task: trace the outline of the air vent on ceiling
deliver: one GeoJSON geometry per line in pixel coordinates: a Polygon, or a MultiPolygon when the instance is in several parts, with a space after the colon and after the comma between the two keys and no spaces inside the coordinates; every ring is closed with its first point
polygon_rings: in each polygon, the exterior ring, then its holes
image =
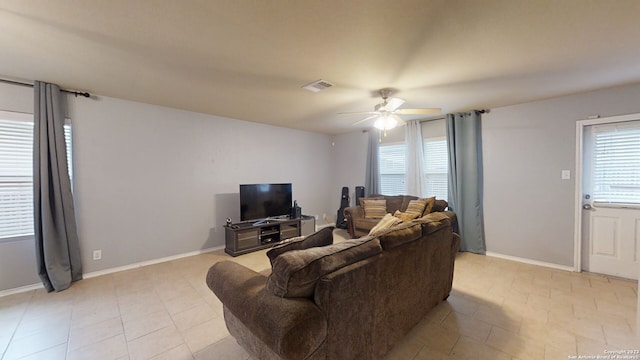
{"type": "Polygon", "coordinates": [[[314,92],[319,92],[323,90],[325,90],[334,86],[335,85],[325,80],[318,80],[316,81],[311,83],[304,86],[302,87],[305,89],[314,92]]]}

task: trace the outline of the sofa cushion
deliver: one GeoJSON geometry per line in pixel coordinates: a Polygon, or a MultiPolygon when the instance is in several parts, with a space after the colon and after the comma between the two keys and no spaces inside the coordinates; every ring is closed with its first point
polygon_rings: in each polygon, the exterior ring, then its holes
{"type": "Polygon", "coordinates": [[[354,239],[323,247],[316,247],[303,250],[293,250],[282,254],[274,259],[272,272],[267,281],[267,289],[277,296],[284,297],[312,297],[317,280],[323,276],[343,267],[378,254],[382,251],[379,240],[373,237],[364,237],[359,239],[354,239]]]}
{"type": "Polygon", "coordinates": [[[307,236],[302,236],[288,239],[272,247],[267,253],[267,257],[268,257],[272,266],[276,257],[286,252],[293,250],[301,250],[313,247],[319,247],[329,245],[333,243],[333,231],[334,227],[326,227],[320,230],[319,230],[314,233],[307,236]]]}
{"type": "Polygon", "coordinates": [[[451,226],[451,219],[446,213],[442,212],[433,212],[422,217],[418,218],[413,221],[414,223],[421,224],[422,228],[422,234],[426,235],[434,232],[442,227],[451,226]]]}
{"type": "Polygon", "coordinates": [[[401,224],[380,233],[378,236],[381,245],[384,250],[388,250],[406,243],[414,241],[420,238],[423,232],[421,225],[422,224],[411,222],[401,224]]]}
{"type": "Polygon", "coordinates": [[[358,219],[354,220],[355,229],[360,232],[364,232],[366,233],[362,235],[367,235],[369,231],[378,223],[380,219],[367,219],[361,218],[363,219],[358,219]]]}
{"type": "Polygon", "coordinates": [[[448,206],[448,204],[446,200],[438,199],[436,199],[433,207],[431,211],[432,212],[440,212],[445,211],[448,206]]]}
{"type": "Polygon", "coordinates": [[[401,222],[402,221],[398,218],[390,214],[386,214],[370,231],[369,234],[370,236],[374,236],[379,233],[385,230],[390,228],[395,225],[401,222]]]}
{"type": "Polygon", "coordinates": [[[387,212],[393,214],[396,210],[405,211],[406,207],[405,204],[406,196],[402,195],[396,195],[392,196],[384,196],[387,201],[387,212]]]}
{"type": "Polygon", "coordinates": [[[382,219],[387,212],[386,209],[387,204],[386,199],[363,199],[362,201],[364,212],[364,217],[367,219],[382,219]]]}

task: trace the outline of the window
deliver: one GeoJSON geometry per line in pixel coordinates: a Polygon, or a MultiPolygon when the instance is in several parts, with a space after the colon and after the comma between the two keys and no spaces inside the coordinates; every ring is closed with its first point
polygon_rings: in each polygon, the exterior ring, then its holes
{"type": "Polygon", "coordinates": [[[594,126],[592,134],[593,145],[592,160],[592,197],[594,202],[621,204],[629,204],[640,205],[640,121],[626,124],[594,126]]]}
{"type": "MultiPolygon", "coordinates": [[[[436,138],[426,138],[423,143],[424,159],[424,164],[423,169],[426,182],[426,193],[422,196],[436,196],[436,198],[446,200],[448,196],[448,151],[446,139],[442,137],[436,138]]],[[[395,195],[406,194],[405,145],[404,143],[380,144],[379,160],[380,174],[380,183],[381,193],[385,195],[395,195]]]]}
{"type": "MultiPolygon", "coordinates": [[[[0,111],[0,240],[19,238],[33,235],[33,191],[32,187],[33,165],[33,116],[28,114],[0,111]]],[[[65,125],[65,137],[70,177],[72,173],[71,148],[71,123],[65,125]]]]}
{"type": "Polygon", "coordinates": [[[395,195],[406,194],[405,163],[405,143],[395,144],[380,145],[379,158],[380,184],[381,193],[385,195],[395,195]]]}
{"type": "Polygon", "coordinates": [[[448,148],[446,138],[430,138],[424,140],[423,144],[424,160],[423,168],[425,173],[426,193],[427,196],[434,196],[438,199],[448,200],[448,148]]]}

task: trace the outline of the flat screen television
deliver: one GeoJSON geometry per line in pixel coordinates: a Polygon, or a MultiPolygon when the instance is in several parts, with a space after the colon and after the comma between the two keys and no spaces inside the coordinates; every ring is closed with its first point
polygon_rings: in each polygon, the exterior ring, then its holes
{"type": "Polygon", "coordinates": [[[281,217],[290,214],[292,203],[292,183],[280,183],[278,184],[241,184],[239,192],[240,196],[240,211],[241,221],[263,220],[269,218],[281,217]]]}

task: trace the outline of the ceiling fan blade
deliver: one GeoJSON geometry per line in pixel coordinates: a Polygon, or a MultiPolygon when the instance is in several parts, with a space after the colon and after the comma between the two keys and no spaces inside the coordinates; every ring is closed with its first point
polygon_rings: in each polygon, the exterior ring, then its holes
{"type": "Polygon", "coordinates": [[[401,109],[394,112],[395,114],[406,115],[411,115],[432,114],[437,114],[441,112],[441,108],[426,108],[422,109],[401,109]]]}
{"type": "Polygon", "coordinates": [[[377,111],[367,111],[363,112],[342,112],[337,114],[340,115],[346,115],[359,114],[364,114],[377,115],[381,114],[377,111]]]}
{"type": "Polygon", "coordinates": [[[365,122],[373,119],[378,117],[380,115],[376,113],[375,115],[372,115],[356,122],[351,125],[353,126],[358,125],[365,122]]]}
{"type": "Polygon", "coordinates": [[[381,110],[385,110],[391,112],[399,108],[405,101],[405,100],[398,98],[392,98],[387,101],[387,102],[386,106],[381,107],[380,111],[381,110]]]}

